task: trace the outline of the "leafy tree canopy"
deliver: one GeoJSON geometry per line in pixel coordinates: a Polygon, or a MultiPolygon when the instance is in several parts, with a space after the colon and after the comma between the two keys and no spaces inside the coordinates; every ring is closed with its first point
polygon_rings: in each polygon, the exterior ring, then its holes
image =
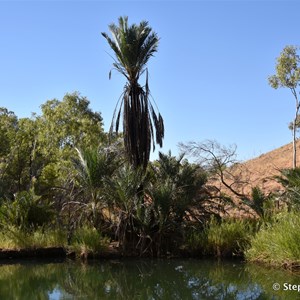
{"type": "Polygon", "coordinates": [[[65,147],[87,147],[100,144],[99,143],[105,136],[103,132],[103,120],[100,113],[94,112],[89,108],[89,101],[84,97],[80,96],[76,91],[75,93],[65,95],[62,101],[56,99],[50,100],[41,106],[42,111],[42,115],[39,119],[40,133],[41,131],[40,139],[46,142],[46,145],[61,149],[65,147]]]}

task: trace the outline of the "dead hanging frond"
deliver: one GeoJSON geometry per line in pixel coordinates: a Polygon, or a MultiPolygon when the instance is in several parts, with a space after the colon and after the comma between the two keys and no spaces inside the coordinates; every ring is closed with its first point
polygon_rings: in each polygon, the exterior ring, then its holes
{"type": "Polygon", "coordinates": [[[133,84],[127,83],[124,89],[124,93],[122,94],[122,98],[115,110],[110,130],[110,136],[119,132],[121,117],[123,120],[123,130],[124,144],[128,159],[135,167],[142,166],[146,168],[148,163],[152,145],[153,151],[155,148],[155,141],[161,148],[163,144],[164,132],[164,124],[163,119],[160,113],[156,113],[153,106],[150,101],[149,96],[150,95],[149,90],[145,89],[138,84],[133,84]]]}

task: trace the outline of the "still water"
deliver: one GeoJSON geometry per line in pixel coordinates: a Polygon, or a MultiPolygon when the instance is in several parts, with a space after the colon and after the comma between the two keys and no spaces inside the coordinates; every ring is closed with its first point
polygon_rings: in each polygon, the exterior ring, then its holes
{"type": "Polygon", "coordinates": [[[72,299],[141,299],[145,300],[156,299],[176,300],[201,299],[295,299],[300,299],[300,292],[294,290],[300,283],[300,276],[286,271],[266,268],[256,265],[248,264],[235,260],[218,262],[213,260],[180,259],[170,260],[147,260],[125,259],[123,260],[99,261],[83,264],[70,261],[58,262],[24,261],[5,264],[0,262],[0,299],[7,300],[20,300],[49,299],[53,300],[72,299]],[[290,284],[290,290],[285,290],[286,284],[290,284]],[[280,290],[274,291],[273,287],[274,283],[278,283],[274,287],[280,290]]]}

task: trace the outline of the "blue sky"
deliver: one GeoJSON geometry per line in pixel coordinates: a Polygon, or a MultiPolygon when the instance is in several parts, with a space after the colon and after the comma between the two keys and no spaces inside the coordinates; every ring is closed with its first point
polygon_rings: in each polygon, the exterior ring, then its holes
{"type": "Polygon", "coordinates": [[[147,20],[161,38],[158,51],[148,64],[151,93],[164,118],[166,131],[163,152],[170,150],[177,155],[177,143],[182,142],[214,139],[224,145],[237,144],[238,159],[244,160],[254,157],[290,142],[291,134],[287,127],[294,115],[294,99],[287,89],[274,90],[268,84],[267,78],[275,72],[276,59],[285,45],[299,45],[299,21],[300,1],[128,1],[118,1],[0,1],[0,105],[14,111],[18,117],[30,117],[32,111],[39,113],[39,106],[47,100],[55,98],[60,99],[68,92],[78,91],[90,100],[92,109],[102,113],[106,129],[108,129],[116,102],[122,92],[125,81],[122,76],[114,72],[110,81],[108,75],[112,65],[111,52],[101,32],[108,32],[108,25],[120,16],[129,15],[129,23],[147,20]]]}

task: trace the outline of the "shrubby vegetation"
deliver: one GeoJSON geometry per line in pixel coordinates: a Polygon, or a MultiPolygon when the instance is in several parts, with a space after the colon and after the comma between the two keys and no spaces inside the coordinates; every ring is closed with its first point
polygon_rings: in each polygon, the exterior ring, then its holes
{"type": "MultiPolygon", "coordinates": [[[[186,221],[208,215],[207,208],[204,204],[209,200],[205,192],[206,173],[197,165],[192,165],[182,156],[178,158],[160,153],[159,159],[148,166],[147,170],[137,168],[128,163],[125,155],[122,141],[117,137],[108,145],[108,135],[103,131],[101,114],[90,111],[88,100],[76,93],[66,95],[62,101],[50,100],[42,105],[42,114],[20,119],[5,108],[1,109],[0,121],[3,146],[1,150],[0,181],[0,222],[2,239],[10,237],[14,247],[29,246],[20,241],[28,238],[35,232],[44,232],[45,237],[58,230],[66,236],[65,244],[79,244],[88,245],[87,239],[78,237],[80,231],[92,240],[100,233],[109,238],[117,241],[124,254],[132,253],[142,255],[160,255],[179,247],[183,239],[186,221]]],[[[31,246],[37,246],[34,241],[31,246]]]]}
{"type": "Polygon", "coordinates": [[[122,141],[117,136],[108,144],[108,134],[103,131],[101,114],[90,110],[88,100],[77,93],[65,95],[63,100],[50,100],[42,105],[42,114],[20,119],[12,113],[3,108],[0,116],[1,132],[5,141],[1,149],[0,182],[1,199],[0,220],[2,247],[12,248],[33,247],[53,245],[67,246],[80,252],[99,252],[111,241],[116,241],[122,255],[146,255],[157,256],[178,254],[185,243],[191,228],[196,226],[200,231],[207,227],[212,215],[218,215],[223,202],[228,204],[228,197],[214,196],[207,184],[208,170],[200,165],[188,163],[183,154],[178,157],[167,154],[160,153],[157,160],[148,164],[147,169],[139,168],[128,163],[122,141]],[[43,234],[44,238],[34,238],[43,234]]]}

